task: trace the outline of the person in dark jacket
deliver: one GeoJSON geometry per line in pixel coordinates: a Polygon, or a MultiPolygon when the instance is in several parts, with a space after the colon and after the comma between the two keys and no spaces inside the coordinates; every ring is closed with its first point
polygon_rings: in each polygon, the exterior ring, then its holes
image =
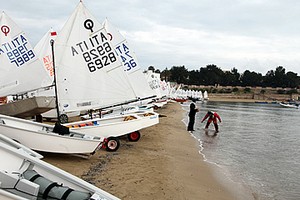
{"type": "Polygon", "coordinates": [[[195,104],[193,101],[190,105],[190,110],[188,115],[189,117],[189,122],[188,124],[187,131],[192,131],[190,132],[194,131],[195,116],[198,111],[199,113],[199,109],[197,109],[195,104]]]}

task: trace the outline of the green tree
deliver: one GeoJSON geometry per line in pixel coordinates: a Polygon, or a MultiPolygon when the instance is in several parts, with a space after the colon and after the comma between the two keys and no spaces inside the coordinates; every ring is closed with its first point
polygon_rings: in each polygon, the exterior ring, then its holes
{"type": "Polygon", "coordinates": [[[297,77],[297,73],[291,72],[290,71],[286,73],[286,86],[292,88],[296,88],[300,85],[300,81],[298,75],[297,77]]]}
{"type": "Polygon", "coordinates": [[[148,68],[149,72],[151,70],[153,73],[155,70],[154,66],[149,66],[148,68]]]}
{"type": "Polygon", "coordinates": [[[183,84],[187,83],[187,79],[189,74],[188,75],[188,70],[184,67],[186,66],[173,66],[170,70],[171,73],[170,77],[170,81],[173,81],[179,84],[180,83],[185,83],[183,84]]]}
{"type": "Polygon", "coordinates": [[[171,80],[170,79],[171,74],[170,70],[168,70],[167,68],[161,72],[161,79],[167,81],[171,80]]]}
{"type": "Polygon", "coordinates": [[[270,72],[269,70],[263,78],[263,86],[268,87],[276,87],[276,81],[275,72],[272,70],[270,70],[270,72]]]}
{"type": "Polygon", "coordinates": [[[219,68],[216,65],[212,64],[211,65],[207,65],[206,68],[200,68],[200,81],[199,79],[200,84],[207,85],[213,85],[220,84],[222,83],[222,79],[224,75],[224,72],[219,68]]]}
{"type": "Polygon", "coordinates": [[[222,78],[222,85],[227,86],[235,86],[240,85],[240,75],[237,70],[238,69],[234,68],[230,71],[225,71],[222,78]]]}
{"type": "Polygon", "coordinates": [[[286,87],[286,82],[285,80],[286,76],[285,72],[285,68],[281,67],[283,66],[278,66],[275,71],[275,80],[276,78],[275,86],[278,87],[286,87]]]}
{"type": "Polygon", "coordinates": [[[200,80],[199,82],[200,78],[200,74],[199,70],[193,70],[189,72],[188,79],[188,84],[193,85],[200,85],[200,80]]]}
{"type": "Polygon", "coordinates": [[[261,86],[262,82],[263,79],[262,74],[254,72],[249,72],[251,71],[247,70],[241,75],[240,82],[241,80],[241,85],[244,86],[261,86]]]}

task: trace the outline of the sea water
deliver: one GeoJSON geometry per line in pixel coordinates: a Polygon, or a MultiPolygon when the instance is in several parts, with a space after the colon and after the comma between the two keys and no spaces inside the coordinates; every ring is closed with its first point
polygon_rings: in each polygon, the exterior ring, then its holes
{"type": "MultiPolygon", "coordinates": [[[[213,162],[229,174],[227,174],[233,180],[246,183],[258,200],[300,200],[300,109],[285,108],[277,104],[241,103],[211,102],[205,103],[196,103],[197,107],[200,108],[200,112],[196,114],[195,130],[193,134],[197,139],[201,141],[201,152],[209,162],[213,162]],[[223,122],[219,124],[220,131],[215,137],[213,133],[205,134],[204,128],[206,121],[201,124],[201,120],[208,110],[216,111],[221,117],[223,122]]],[[[186,104],[182,107],[188,112],[190,104],[186,104]]],[[[213,124],[211,124],[209,129],[214,129],[213,124]]],[[[187,122],[187,115],[184,121],[187,122]]]]}

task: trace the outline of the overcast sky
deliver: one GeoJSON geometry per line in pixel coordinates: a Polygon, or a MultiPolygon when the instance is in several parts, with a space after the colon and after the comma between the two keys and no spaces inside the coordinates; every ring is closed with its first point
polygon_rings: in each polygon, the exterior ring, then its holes
{"type": "MultiPolygon", "coordinates": [[[[197,70],[209,64],[214,64],[224,70],[235,68],[241,73],[247,70],[258,72],[264,75],[270,70],[275,70],[277,66],[283,66],[287,71],[292,71],[300,75],[300,0],[294,0],[83,0],[84,4],[97,19],[102,23],[106,18],[123,33],[136,53],[140,64],[145,69],[151,65],[160,70],[174,66],[184,66],[189,70],[197,70]]],[[[79,2],[79,0],[53,0],[49,1],[35,0],[0,0],[0,8],[4,11],[22,28],[30,39],[33,46],[37,43],[48,30],[52,27],[59,32],[79,2]]]]}

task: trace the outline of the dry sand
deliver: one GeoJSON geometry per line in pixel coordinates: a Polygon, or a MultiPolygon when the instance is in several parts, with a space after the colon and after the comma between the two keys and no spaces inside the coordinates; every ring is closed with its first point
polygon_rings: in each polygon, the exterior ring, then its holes
{"type": "Polygon", "coordinates": [[[113,153],[102,150],[99,151],[88,159],[71,156],[65,156],[54,154],[45,154],[44,160],[77,176],[118,197],[125,200],[179,199],[196,200],[222,200],[245,199],[244,194],[233,192],[220,183],[224,181],[217,180],[212,165],[203,161],[202,155],[198,153],[199,146],[198,141],[191,137],[182,121],[184,115],[186,114],[178,103],[169,103],[164,107],[156,111],[164,117],[160,117],[160,123],[154,126],[141,130],[142,138],[137,142],[129,142],[125,139],[121,141],[121,146],[118,151],[113,153]]]}

